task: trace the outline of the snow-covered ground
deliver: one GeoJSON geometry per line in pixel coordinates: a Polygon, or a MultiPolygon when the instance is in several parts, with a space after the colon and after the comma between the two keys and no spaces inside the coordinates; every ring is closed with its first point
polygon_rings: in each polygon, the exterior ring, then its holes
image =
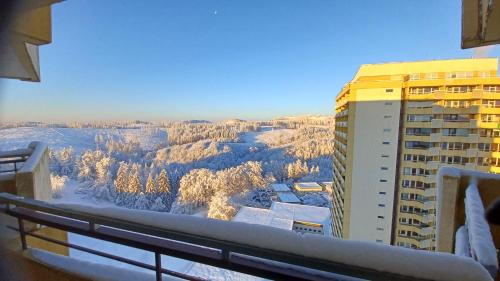
{"type": "Polygon", "coordinates": [[[0,150],[7,150],[19,148],[24,148],[32,141],[42,141],[47,143],[49,147],[56,150],[72,146],[76,154],[80,154],[83,150],[95,148],[95,139],[96,135],[110,135],[117,138],[125,140],[133,140],[139,142],[144,149],[150,149],[159,144],[166,143],[167,137],[166,131],[146,128],[136,129],[105,129],[83,128],[58,128],[36,127],[22,127],[16,128],[0,129],[0,150]]]}
{"type": "Polygon", "coordinates": [[[275,129],[269,128],[268,130],[264,130],[259,132],[249,132],[242,134],[241,139],[246,143],[253,143],[251,144],[261,143],[273,146],[276,144],[281,143],[289,139],[294,134],[295,130],[291,129],[275,129]]]}

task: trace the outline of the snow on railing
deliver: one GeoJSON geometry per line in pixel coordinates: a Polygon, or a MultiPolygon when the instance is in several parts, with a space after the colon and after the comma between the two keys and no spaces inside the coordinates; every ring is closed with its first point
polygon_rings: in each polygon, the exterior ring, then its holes
{"type": "Polygon", "coordinates": [[[438,170],[436,200],[436,232],[437,250],[444,252],[453,252],[457,255],[467,257],[477,261],[489,272],[492,277],[496,276],[499,268],[496,248],[489,225],[485,218],[485,210],[484,205],[500,197],[500,175],[460,169],[452,167],[443,167],[438,170]]]}
{"type": "Polygon", "coordinates": [[[470,249],[469,240],[468,230],[466,225],[463,225],[457,230],[455,238],[455,249],[454,253],[460,256],[471,257],[471,253],[470,249]]]}
{"type": "Polygon", "coordinates": [[[471,255],[474,259],[481,263],[494,277],[498,270],[498,262],[496,250],[490,228],[485,218],[485,210],[478,190],[476,178],[471,178],[470,184],[466,190],[465,205],[466,219],[466,223],[468,231],[471,255]]]}
{"type": "Polygon", "coordinates": [[[242,245],[246,245],[259,249],[265,249],[293,255],[305,256],[313,260],[322,260],[368,270],[373,271],[374,275],[386,273],[426,280],[492,280],[487,271],[478,263],[471,259],[445,253],[426,252],[362,241],[352,241],[315,235],[304,234],[258,225],[201,218],[192,216],[163,213],[106,207],[100,208],[86,206],[65,204],[58,204],[57,206],[69,210],[131,222],[138,224],[151,226],[160,229],[175,231],[195,236],[205,237],[242,245]],[[450,271],[449,267],[455,269],[450,271]]]}

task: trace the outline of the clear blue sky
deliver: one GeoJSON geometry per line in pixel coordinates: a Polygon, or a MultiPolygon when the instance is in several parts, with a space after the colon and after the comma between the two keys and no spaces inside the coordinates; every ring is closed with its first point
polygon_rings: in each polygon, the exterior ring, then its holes
{"type": "MultiPolygon", "coordinates": [[[[472,50],[460,50],[460,33],[461,1],[440,0],[376,1],[295,1],[291,0],[213,1],[206,0],[152,1],[96,1],[69,0],[53,6],[53,43],[40,48],[42,83],[33,83],[11,80],[2,82],[0,101],[0,120],[38,120],[42,121],[132,119],[154,120],[179,119],[209,119],[214,120],[228,118],[261,119],[287,115],[310,114],[331,114],[335,97],[342,86],[351,79],[360,64],[405,61],[472,57],[472,50]]],[[[499,51],[496,46],[489,55],[498,57],[499,51]]]]}

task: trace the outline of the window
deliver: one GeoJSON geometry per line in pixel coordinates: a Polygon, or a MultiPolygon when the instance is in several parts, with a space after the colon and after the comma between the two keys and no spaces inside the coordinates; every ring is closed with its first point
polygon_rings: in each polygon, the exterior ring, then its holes
{"type": "Polygon", "coordinates": [[[389,155],[382,154],[381,157],[384,158],[389,158],[389,155]]]}
{"type": "Polygon", "coordinates": [[[451,73],[446,73],[446,78],[449,79],[468,79],[473,77],[473,73],[471,72],[449,72],[451,73]]]}
{"type": "Polygon", "coordinates": [[[420,78],[420,74],[416,73],[414,74],[410,74],[409,79],[410,80],[419,80],[420,78]]]}
{"type": "Polygon", "coordinates": [[[392,102],[385,102],[385,105],[392,105],[392,102]]]}
{"type": "Polygon", "coordinates": [[[382,195],[386,195],[386,192],[384,191],[380,191],[379,194],[382,195]]]}
{"type": "Polygon", "coordinates": [[[427,73],[425,77],[426,79],[433,80],[438,79],[438,73],[427,73]]]}
{"type": "Polygon", "coordinates": [[[446,107],[453,108],[468,108],[470,107],[470,103],[469,101],[461,100],[447,100],[444,102],[444,106],[446,107]]]}
{"type": "Polygon", "coordinates": [[[430,136],[431,132],[432,134],[432,129],[430,128],[407,128],[406,131],[406,135],[426,136],[430,136]]]}
{"type": "Polygon", "coordinates": [[[384,115],[384,118],[387,119],[393,117],[390,115],[384,115]]]}
{"type": "Polygon", "coordinates": [[[390,128],[387,128],[383,129],[383,132],[391,132],[391,129],[390,128]]]}
{"type": "Polygon", "coordinates": [[[433,104],[434,106],[434,101],[411,101],[407,103],[407,107],[410,108],[432,108],[433,104]]]}
{"type": "Polygon", "coordinates": [[[387,182],[387,180],[383,179],[378,180],[381,182],[387,182]]]}
{"type": "Polygon", "coordinates": [[[429,122],[433,119],[433,115],[423,114],[408,114],[407,117],[407,121],[410,122],[429,122]]]}
{"type": "Polygon", "coordinates": [[[470,144],[469,143],[453,142],[444,142],[442,143],[441,144],[441,149],[446,150],[465,150],[470,148],[470,144]]]}
{"type": "Polygon", "coordinates": [[[388,167],[386,167],[382,166],[381,169],[382,170],[388,170],[388,167]]]}
{"type": "Polygon", "coordinates": [[[443,137],[444,136],[468,136],[470,131],[469,129],[451,128],[446,128],[442,130],[443,137]]]}
{"type": "Polygon", "coordinates": [[[500,113],[499,115],[493,114],[485,114],[481,115],[481,121],[484,122],[496,122],[496,123],[500,122],[500,113]]]}
{"type": "Polygon", "coordinates": [[[483,106],[489,108],[500,108],[500,100],[483,100],[482,103],[483,106]]]}
{"type": "Polygon", "coordinates": [[[411,87],[410,90],[410,94],[428,94],[433,93],[439,90],[439,87],[411,87]]]}
{"type": "Polygon", "coordinates": [[[406,141],[405,143],[405,147],[409,149],[428,149],[433,146],[431,142],[415,141],[406,141]]]}
{"type": "Polygon", "coordinates": [[[394,92],[393,91],[393,89],[386,89],[385,92],[390,93],[394,92]]]}
{"type": "Polygon", "coordinates": [[[447,93],[463,93],[472,92],[472,91],[474,88],[474,86],[453,86],[451,87],[447,87],[446,89],[447,93]]]}
{"type": "Polygon", "coordinates": [[[490,157],[478,157],[477,160],[477,165],[482,166],[494,166],[499,167],[500,165],[500,158],[490,157]]]}
{"type": "Polygon", "coordinates": [[[378,207],[385,207],[385,204],[378,204],[378,207]]]}
{"type": "Polygon", "coordinates": [[[383,231],[385,229],[380,227],[379,227],[375,228],[379,231],[383,231]]]}
{"type": "Polygon", "coordinates": [[[378,219],[384,219],[384,216],[379,216],[381,215],[377,216],[378,219]]]}
{"type": "Polygon", "coordinates": [[[483,87],[483,91],[488,92],[493,92],[500,93],[500,86],[498,85],[488,85],[483,87]]]}
{"type": "Polygon", "coordinates": [[[500,152],[500,143],[478,143],[478,150],[486,152],[500,152]]]}
{"type": "Polygon", "coordinates": [[[379,239],[376,239],[376,242],[379,243],[383,243],[383,241],[379,239]]]}
{"type": "Polygon", "coordinates": [[[464,165],[470,162],[469,159],[469,158],[457,156],[441,156],[441,163],[451,164],[464,165]]]}
{"type": "Polygon", "coordinates": [[[443,120],[447,122],[469,122],[470,118],[469,115],[465,114],[444,114],[443,116],[443,120]]]}
{"type": "Polygon", "coordinates": [[[479,132],[480,137],[500,137],[500,129],[480,129],[479,132]]]}
{"type": "Polygon", "coordinates": [[[491,76],[489,71],[482,71],[480,72],[479,73],[479,77],[484,78],[490,77],[491,76]]]}
{"type": "Polygon", "coordinates": [[[387,141],[385,141],[381,144],[388,145],[391,143],[387,141]]]}

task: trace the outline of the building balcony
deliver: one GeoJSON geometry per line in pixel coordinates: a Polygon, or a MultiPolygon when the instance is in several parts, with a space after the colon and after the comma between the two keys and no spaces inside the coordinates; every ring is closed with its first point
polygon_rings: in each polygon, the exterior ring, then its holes
{"type": "Polygon", "coordinates": [[[438,161],[431,161],[427,162],[427,168],[433,170],[437,170],[439,168],[440,162],[438,161]]]}
{"type": "Polygon", "coordinates": [[[466,157],[477,157],[479,150],[476,148],[470,148],[466,150],[466,157]]]}
{"type": "Polygon", "coordinates": [[[440,142],[442,134],[440,133],[431,133],[430,136],[430,141],[433,142],[440,142]]]}
{"type": "Polygon", "coordinates": [[[431,128],[442,128],[443,126],[443,119],[432,119],[431,122],[431,128]]]}
{"type": "Polygon", "coordinates": [[[479,140],[479,135],[477,134],[469,134],[467,138],[467,142],[472,143],[477,143],[479,140]]]}
{"type": "Polygon", "coordinates": [[[446,167],[440,169],[438,174],[439,178],[437,188],[437,201],[436,226],[437,250],[444,252],[453,252],[458,255],[472,258],[480,263],[495,277],[498,270],[498,261],[496,249],[500,247],[500,236],[498,226],[489,224],[485,218],[485,207],[500,197],[500,175],[491,174],[446,167]]]}
{"type": "Polygon", "coordinates": [[[422,216],[422,223],[424,223],[428,224],[434,222],[435,222],[435,214],[427,214],[422,216]]]}
{"type": "Polygon", "coordinates": [[[6,192],[29,198],[33,198],[46,201],[51,199],[51,189],[49,167],[49,158],[47,145],[40,142],[31,142],[26,149],[22,149],[0,152],[0,167],[4,167],[0,172],[0,192],[6,192]]]}
{"type": "Polygon", "coordinates": [[[424,194],[422,194],[426,197],[435,197],[436,195],[436,189],[434,188],[427,188],[424,190],[424,194]]]}
{"type": "Polygon", "coordinates": [[[432,147],[427,150],[427,155],[430,156],[438,156],[440,152],[440,147],[432,147]]]}
{"type": "Polygon", "coordinates": [[[444,110],[443,106],[437,105],[433,105],[432,108],[432,114],[442,114],[444,110]]]}

